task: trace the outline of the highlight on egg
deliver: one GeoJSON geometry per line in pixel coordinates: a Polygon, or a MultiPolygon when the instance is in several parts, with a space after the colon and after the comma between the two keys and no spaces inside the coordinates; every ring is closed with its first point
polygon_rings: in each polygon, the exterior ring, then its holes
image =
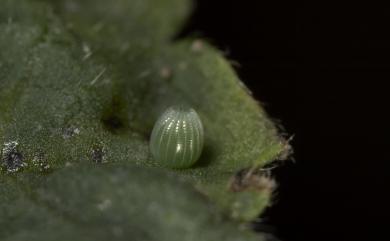
{"type": "Polygon", "coordinates": [[[160,117],[155,124],[151,135],[150,144],[150,149],[154,159],[162,165],[171,168],[186,168],[192,166],[200,157],[203,149],[204,141],[204,130],[202,122],[199,116],[195,110],[189,107],[181,106],[174,106],[167,109],[160,117]]]}

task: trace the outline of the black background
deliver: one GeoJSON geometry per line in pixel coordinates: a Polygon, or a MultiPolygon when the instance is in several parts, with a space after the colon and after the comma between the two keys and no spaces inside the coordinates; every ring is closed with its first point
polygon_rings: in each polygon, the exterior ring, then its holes
{"type": "Polygon", "coordinates": [[[241,65],[237,70],[241,78],[254,93],[255,97],[263,103],[272,117],[280,119],[289,134],[294,134],[295,162],[285,162],[273,173],[280,184],[274,206],[263,215],[263,225],[269,225],[275,234],[284,241],[377,240],[390,240],[390,216],[388,212],[390,186],[389,151],[389,122],[387,118],[390,100],[387,84],[390,80],[390,9],[382,8],[357,10],[349,8],[342,9],[338,6],[307,5],[292,1],[266,3],[262,1],[224,1],[198,0],[196,11],[181,36],[193,35],[207,38],[216,46],[225,52],[228,58],[238,61],[241,65]]]}

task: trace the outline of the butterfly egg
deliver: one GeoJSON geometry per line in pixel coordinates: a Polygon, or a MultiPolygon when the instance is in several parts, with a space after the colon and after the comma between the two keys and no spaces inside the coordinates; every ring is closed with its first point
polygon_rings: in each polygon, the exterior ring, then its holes
{"type": "Polygon", "coordinates": [[[155,160],[164,166],[172,168],[184,168],[189,167],[195,163],[199,158],[202,152],[204,140],[204,131],[202,123],[198,115],[194,109],[181,106],[175,106],[167,109],[156,122],[151,135],[150,146],[151,152],[155,160]]]}

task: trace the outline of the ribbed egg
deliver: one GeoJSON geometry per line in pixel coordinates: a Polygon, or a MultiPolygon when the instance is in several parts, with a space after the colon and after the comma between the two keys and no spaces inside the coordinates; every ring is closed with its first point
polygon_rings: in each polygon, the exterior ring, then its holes
{"type": "Polygon", "coordinates": [[[175,106],[167,109],[156,122],[151,135],[150,148],[152,154],[155,160],[164,166],[172,168],[184,168],[189,167],[195,163],[199,158],[202,152],[204,140],[204,129],[200,118],[194,109],[181,106],[175,106]]]}

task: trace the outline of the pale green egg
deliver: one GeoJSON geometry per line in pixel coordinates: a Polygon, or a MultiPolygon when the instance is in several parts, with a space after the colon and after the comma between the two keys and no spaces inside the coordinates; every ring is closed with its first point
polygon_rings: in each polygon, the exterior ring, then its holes
{"type": "Polygon", "coordinates": [[[155,160],[164,166],[172,168],[184,168],[192,166],[200,157],[203,149],[204,139],[204,129],[200,118],[194,109],[181,106],[174,106],[176,107],[171,107],[166,110],[157,121],[152,132],[150,142],[150,150],[155,160]]]}

